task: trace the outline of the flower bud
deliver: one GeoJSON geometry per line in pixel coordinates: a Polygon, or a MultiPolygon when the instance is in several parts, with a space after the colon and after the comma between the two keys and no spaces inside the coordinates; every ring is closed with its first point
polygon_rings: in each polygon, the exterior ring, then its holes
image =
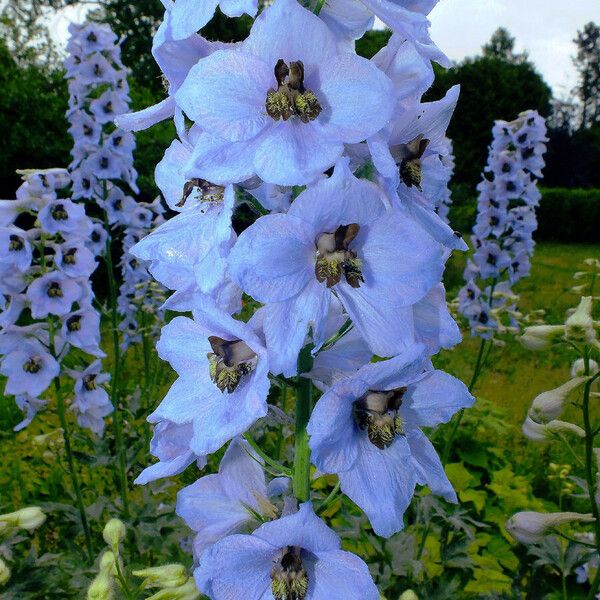
{"type": "Polygon", "coordinates": [[[187,582],[182,586],[175,588],[169,588],[161,590],[146,599],[148,600],[199,600],[201,596],[197,589],[193,578],[189,578],[187,582]]]}
{"type": "Polygon", "coordinates": [[[533,401],[528,413],[531,418],[538,423],[547,423],[560,416],[564,409],[565,402],[569,394],[588,380],[588,377],[579,377],[569,381],[557,388],[539,394],[533,401]]]}
{"type": "Polygon", "coordinates": [[[574,521],[581,522],[590,522],[594,521],[594,517],[590,514],[585,514],[570,512],[548,513],[548,514],[529,511],[515,513],[506,523],[506,529],[514,539],[524,544],[532,544],[541,541],[544,537],[549,529],[574,521]]]}
{"type": "Polygon", "coordinates": [[[7,565],[4,560],[0,557],[0,587],[4,586],[10,578],[11,574],[9,567],[7,565]]]}
{"type": "Polygon", "coordinates": [[[29,507],[10,513],[0,515],[0,523],[4,523],[9,526],[25,529],[28,531],[32,531],[42,525],[46,521],[46,516],[39,507],[29,507]]]}
{"type": "Polygon", "coordinates": [[[111,600],[114,596],[114,578],[108,573],[102,570],[93,581],[88,589],[87,596],[87,600],[111,600]]]}
{"type": "Polygon", "coordinates": [[[112,573],[115,569],[115,565],[116,559],[114,553],[111,551],[105,551],[101,556],[99,568],[101,572],[112,573]]]}
{"type": "Polygon", "coordinates": [[[156,587],[169,588],[178,587],[184,585],[188,578],[185,567],[179,564],[170,564],[162,566],[133,571],[133,575],[137,577],[141,577],[146,579],[145,583],[147,587],[156,587]]]}
{"type": "Polygon", "coordinates": [[[540,350],[560,341],[564,332],[564,327],[560,325],[539,325],[525,328],[523,335],[519,338],[522,345],[528,349],[534,351],[540,350]]]}
{"type": "Polygon", "coordinates": [[[419,600],[418,597],[415,592],[411,590],[406,590],[408,591],[403,592],[401,596],[400,595],[399,600],[419,600]]]}
{"type": "Polygon", "coordinates": [[[574,424],[558,420],[553,420],[545,424],[537,423],[528,415],[522,426],[522,432],[527,438],[533,441],[545,441],[552,438],[552,434],[561,432],[570,433],[582,438],[585,438],[585,431],[580,427],[574,424]]]}
{"type": "Polygon", "coordinates": [[[565,336],[567,340],[577,343],[592,343],[596,337],[596,332],[594,328],[594,322],[592,316],[592,296],[582,297],[579,305],[573,314],[565,321],[565,336]]]}
{"type": "Polygon", "coordinates": [[[120,541],[124,539],[126,532],[125,525],[118,519],[113,518],[108,521],[103,531],[103,537],[106,543],[113,548],[118,547],[120,541]]]}
{"type": "MultiPolygon", "coordinates": [[[[581,377],[585,376],[585,362],[583,358],[579,358],[572,363],[571,370],[571,377],[581,377]]],[[[598,363],[591,358],[589,361],[589,375],[592,376],[598,372],[599,368],[598,363]]]]}

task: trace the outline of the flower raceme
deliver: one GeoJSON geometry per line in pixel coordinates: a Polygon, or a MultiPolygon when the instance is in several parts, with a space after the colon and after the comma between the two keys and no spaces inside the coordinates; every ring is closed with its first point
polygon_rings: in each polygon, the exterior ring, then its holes
{"type": "MultiPolygon", "coordinates": [[[[246,40],[232,45],[206,41],[197,32],[219,3],[227,14],[255,14],[258,6],[249,1],[196,2],[165,2],[165,19],[154,38],[153,53],[169,84],[168,97],[157,106],[117,119],[122,127],[138,130],[173,116],[177,134],[155,171],[157,183],[174,215],[130,250],[162,284],[174,291],[165,306],[183,314],[164,327],[157,346],[160,356],[171,364],[179,377],[149,419],[155,426],[150,452],[159,460],[142,472],[137,481],[143,483],[179,473],[195,462],[202,470],[209,456],[227,445],[218,473],[205,475],[179,493],[177,511],[195,533],[195,577],[199,590],[215,600],[272,598],[278,600],[377,599],[379,595],[363,561],[340,550],[339,538],[315,515],[310,501],[310,465],[338,477],[342,491],[364,511],[377,535],[389,536],[398,531],[418,484],[454,503],[457,499],[434,448],[421,428],[440,425],[474,401],[463,383],[432,367],[430,356],[459,342],[459,330],[449,314],[441,278],[449,252],[466,246],[437,213],[448,177],[449,146],[445,131],[457,101],[458,87],[436,102],[420,102],[433,80],[432,60],[447,62],[429,38],[427,17],[436,0],[330,0],[315,15],[294,0],[276,0],[258,14],[246,40]],[[253,440],[274,422],[291,424],[285,404],[273,405],[292,390],[296,393],[297,423],[293,469],[271,458],[253,440]],[[389,45],[370,61],[356,56],[352,43],[370,27],[376,15],[395,31],[389,45]],[[310,381],[323,393],[311,416],[310,381]],[[281,388],[272,395],[271,382],[281,388]]],[[[113,193],[107,209],[116,215],[131,212],[125,199],[113,193]]]]}

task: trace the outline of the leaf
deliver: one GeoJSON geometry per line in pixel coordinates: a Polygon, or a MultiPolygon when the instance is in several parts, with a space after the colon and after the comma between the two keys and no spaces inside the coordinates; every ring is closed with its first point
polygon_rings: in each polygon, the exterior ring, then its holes
{"type": "Polygon", "coordinates": [[[485,491],[481,490],[468,489],[464,491],[459,491],[458,495],[461,502],[473,502],[477,510],[480,512],[482,511],[485,505],[487,499],[487,495],[485,491]]]}
{"type": "Polygon", "coordinates": [[[464,592],[471,593],[490,595],[489,594],[511,593],[511,579],[500,571],[485,569],[475,569],[473,579],[464,587],[464,592]]]}

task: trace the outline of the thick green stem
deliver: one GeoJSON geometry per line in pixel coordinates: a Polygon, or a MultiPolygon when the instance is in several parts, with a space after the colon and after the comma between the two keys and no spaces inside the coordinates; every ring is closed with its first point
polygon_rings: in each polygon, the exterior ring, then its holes
{"type": "Polygon", "coordinates": [[[116,282],[112,258],[110,229],[108,221],[105,213],[105,227],[108,235],[106,245],[105,257],[108,276],[113,354],[113,369],[111,377],[111,401],[114,411],[113,419],[117,456],[117,474],[120,484],[120,492],[124,516],[129,517],[127,473],[127,467],[122,422],[122,415],[119,404],[119,391],[121,359],[119,337],[116,282]]]}
{"type": "Polygon", "coordinates": [[[308,443],[307,427],[312,408],[312,381],[300,375],[311,370],[313,361],[311,354],[312,346],[307,346],[301,351],[298,361],[298,372],[296,392],[296,414],[295,447],[293,482],[293,489],[295,497],[301,502],[307,502],[310,498],[310,449],[308,443]]]}
{"type": "MultiPolygon", "coordinates": [[[[594,477],[594,458],[593,454],[594,444],[594,433],[592,429],[589,406],[592,381],[591,379],[585,384],[584,391],[582,409],[585,434],[585,471],[591,508],[592,513],[595,519],[594,523],[595,531],[595,542],[598,553],[600,554],[600,513],[595,495],[596,485],[594,477]]],[[[600,570],[599,568],[592,584],[588,596],[588,600],[594,600],[600,586],[600,570]]],[[[584,353],[585,375],[590,375],[590,360],[588,352],[584,353]]]]}
{"type": "Polygon", "coordinates": [[[91,565],[94,559],[94,556],[91,533],[86,513],[80,484],[76,469],[72,450],[69,426],[66,418],[65,399],[60,390],[60,381],[58,377],[54,379],[54,384],[57,396],[57,408],[59,419],[63,433],[64,444],[69,470],[69,474],[74,492],[83,530],[85,536],[88,559],[91,565]]]}

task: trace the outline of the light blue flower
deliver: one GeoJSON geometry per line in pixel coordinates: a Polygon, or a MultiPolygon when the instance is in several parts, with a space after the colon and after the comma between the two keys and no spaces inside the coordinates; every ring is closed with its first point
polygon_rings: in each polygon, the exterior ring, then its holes
{"type": "Polygon", "coordinates": [[[161,358],[169,361],[179,376],[159,406],[148,418],[149,422],[156,423],[166,420],[178,425],[193,423],[193,435],[190,441],[190,448],[196,455],[205,455],[216,451],[229,440],[250,428],[253,423],[267,413],[267,396],[270,385],[268,374],[269,369],[266,350],[250,326],[234,319],[219,310],[207,300],[203,303],[198,301],[194,320],[184,317],[177,317],[163,328],[157,349],[161,358]]]}
{"type": "Polygon", "coordinates": [[[447,422],[458,409],[471,406],[474,400],[462,382],[440,371],[432,370],[426,348],[420,344],[390,360],[366,365],[353,376],[340,381],[321,397],[312,413],[308,428],[313,462],[321,472],[338,474],[342,491],[366,513],[376,534],[388,537],[403,528],[403,515],[411,500],[416,484],[429,486],[434,493],[456,503],[456,496],[433,446],[421,430],[421,426],[430,427],[447,422]]]}
{"type": "Polygon", "coordinates": [[[220,180],[219,171],[226,164],[232,182],[240,182],[255,174],[268,183],[284,185],[302,185],[314,180],[341,156],[344,143],[358,143],[379,131],[390,118],[393,108],[393,83],[369,61],[347,52],[341,52],[334,36],[320,19],[305,9],[295,0],[277,0],[258,16],[247,39],[235,48],[216,51],[193,67],[176,95],[176,101],[190,118],[201,126],[206,134],[198,142],[199,156],[194,156],[187,175],[215,182],[220,180]]]}
{"type": "Polygon", "coordinates": [[[217,542],[204,553],[195,572],[196,581],[199,589],[213,600],[228,600],[240,598],[247,600],[332,600],[336,599],[353,600],[379,600],[379,594],[365,563],[355,555],[340,549],[340,542],[335,532],[326,526],[314,513],[310,503],[303,503],[296,513],[262,525],[251,535],[231,535],[217,542]]]}
{"type": "Polygon", "coordinates": [[[259,517],[270,519],[277,515],[277,511],[268,498],[274,495],[279,495],[289,487],[289,478],[276,478],[267,485],[261,459],[256,454],[245,440],[237,438],[231,442],[220,463],[218,473],[204,476],[193,484],[182,489],[177,496],[177,513],[197,535],[194,541],[194,553],[197,560],[209,546],[226,536],[235,533],[247,533],[260,524],[259,517]]]}
{"type": "Polygon", "coordinates": [[[386,209],[380,189],[369,181],[354,178],[345,159],[337,164],[333,176],[307,188],[293,203],[287,214],[275,214],[262,217],[241,234],[229,257],[230,275],[245,292],[265,304],[264,333],[272,356],[271,369],[273,373],[295,374],[297,355],[304,342],[307,330],[311,327],[317,349],[324,340],[324,325],[332,295],[338,297],[355,326],[374,353],[383,356],[395,355],[412,343],[412,311],[407,308],[422,299],[440,280],[443,269],[442,247],[404,213],[386,209]]]}

